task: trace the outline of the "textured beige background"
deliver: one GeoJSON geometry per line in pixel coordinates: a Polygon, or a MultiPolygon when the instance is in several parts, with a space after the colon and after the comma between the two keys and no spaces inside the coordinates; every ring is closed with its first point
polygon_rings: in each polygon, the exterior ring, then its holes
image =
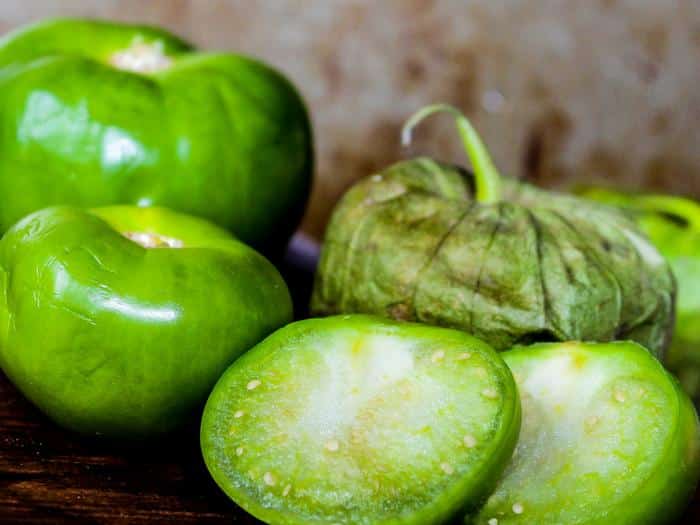
{"type": "MultiPolygon", "coordinates": [[[[423,104],[440,100],[454,103],[471,115],[492,149],[497,163],[504,171],[550,185],[566,185],[575,180],[608,180],[630,187],[644,186],[700,196],[700,0],[291,0],[250,1],[216,0],[85,0],[81,1],[1,0],[0,27],[3,31],[31,20],[58,15],[96,16],[162,24],[207,48],[236,50],[256,55],[281,68],[297,83],[310,105],[316,129],[319,160],[315,190],[305,228],[318,235],[334,201],[350,182],[407,154],[399,149],[399,129],[404,117],[423,104]]],[[[462,159],[448,120],[439,120],[426,125],[413,149],[453,160],[462,159]]]]}

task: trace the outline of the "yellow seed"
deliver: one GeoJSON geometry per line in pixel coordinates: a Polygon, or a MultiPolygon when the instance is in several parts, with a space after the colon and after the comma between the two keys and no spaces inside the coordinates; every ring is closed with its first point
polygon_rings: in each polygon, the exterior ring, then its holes
{"type": "Polygon", "coordinates": [[[431,360],[434,364],[444,359],[445,355],[444,351],[441,350],[436,352],[432,355],[431,360]]]}
{"type": "Polygon", "coordinates": [[[616,390],[614,396],[615,400],[621,403],[624,403],[626,400],[624,393],[618,390],[616,390]]]}
{"type": "Polygon", "coordinates": [[[241,410],[239,410],[234,413],[234,418],[240,418],[244,416],[245,414],[245,412],[241,410]]]}
{"type": "Polygon", "coordinates": [[[236,450],[236,454],[237,456],[241,456],[243,454],[244,450],[242,447],[238,447],[236,450]]]}
{"type": "Polygon", "coordinates": [[[593,416],[589,416],[586,420],[586,424],[589,426],[595,426],[600,420],[600,418],[598,416],[592,415],[593,416]]]}
{"type": "Polygon", "coordinates": [[[291,490],[291,485],[286,485],[284,489],[282,494],[286,497],[290,492],[291,490]]]}
{"type": "Polygon", "coordinates": [[[231,435],[235,434],[236,430],[236,427],[232,426],[229,430],[229,434],[231,435]]]}
{"type": "Polygon", "coordinates": [[[339,449],[339,443],[337,440],[333,439],[326,442],[324,446],[326,450],[333,452],[338,451],[339,449]]]}
{"type": "Polygon", "coordinates": [[[467,352],[463,352],[465,353],[461,353],[457,358],[457,360],[466,360],[471,358],[471,353],[467,352]]]}
{"type": "Polygon", "coordinates": [[[273,474],[269,472],[266,472],[263,476],[263,480],[265,484],[269,486],[273,486],[276,484],[276,480],[273,474]]]}
{"type": "Polygon", "coordinates": [[[449,475],[454,473],[454,469],[453,468],[450,464],[446,463],[442,463],[440,466],[443,471],[444,472],[449,475]]]}
{"type": "Polygon", "coordinates": [[[512,507],[513,512],[516,514],[522,514],[524,510],[524,509],[523,505],[519,503],[515,503],[512,507]]]}
{"type": "Polygon", "coordinates": [[[261,381],[257,379],[253,380],[251,380],[247,385],[247,390],[253,390],[257,388],[257,387],[261,385],[261,381]]]}
{"type": "Polygon", "coordinates": [[[468,448],[472,448],[476,446],[477,442],[476,438],[473,436],[468,434],[464,436],[463,441],[466,447],[468,448]]]}
{"type": "Polygon", "coordinates": [[[490,399],[494,399],[498,397],[498,393],[495,389],[491,388],[487,388],[483,390],[482,391],[482,396],[483,396],[490,399]]]}

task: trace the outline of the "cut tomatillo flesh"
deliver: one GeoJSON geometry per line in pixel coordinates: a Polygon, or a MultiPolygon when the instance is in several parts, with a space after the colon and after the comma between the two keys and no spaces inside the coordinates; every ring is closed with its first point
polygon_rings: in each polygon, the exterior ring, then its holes
{"type": "Polygon", "coordinates": [[[294,86],[279,72],[253,58],[227,53],[203,53],[164,29],[92,20],[63,19],[46,21],[16,30],[0,39],[0,147],[4,159],[0,166],[0,195],[11,195],[0,208],[0,233],[31,212],[54,204],[88,207],[122,204],[162,206],[205,218],[233,232],[240,239],[258,249],[276,253],[281,250],[301,219],[310,191],[313,167],[313,150],[311,126],[305,105],[294,86]]]}
{"type": "Polygon", "coordinates": [[[44,412],[61,425],[79,432],[133,440],[165,432],[182,423],[204,402],[214,383],[235,358],[292,318],[291,300],[286,285],[273,265],[257,252],[232,237],[227,231],[203,220],[163,209],[120,206],[85,211],[66,207],[49,208],[32,214],[10,229],[0,242],[0,366],[15,385],[44,412]]]}
{"type": "Polygon", "coordinates": [[[498,487],[475,518],[466,522],[484,525],[536,524],[623,525],[657,524],[672,522],[692,494],[700,473],[700,437],[695,409],[677,382],[647,350],[631,341],[605,344],[562,343],[537,345],[516,349],[502,354],[514,374],[522,400],[523,422],[520,438],[512,461],[498,487]]]}
{"type": "Polygon", "coordinates": [[[519,401],[512,376],[500,357],[487,344],[458,331],[397,322],[366,316],[345,316],[301,321],[280,329],[234,363],[219,380],[206,405],[200,434],[204,459],[215,481],[236,503],[261,520],[274,525],[331,524],[439,524],[479,504],[496,483],[512,453],[520,425],[519,401]]]}

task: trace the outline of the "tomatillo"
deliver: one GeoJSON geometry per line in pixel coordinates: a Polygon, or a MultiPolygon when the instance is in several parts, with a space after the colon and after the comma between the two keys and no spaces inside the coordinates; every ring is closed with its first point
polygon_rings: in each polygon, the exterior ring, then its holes
{"type": "Polygon", "coordinates": [[[618,206],[629,212],[639,225],[670,264],[678,284],[675,331],[670,348],[665,359],[666,366],[677,375],[686,390],[696,403],[700,403],[700,320],[700,203],[695,200],[671,195],[637,194],[624,193],[601,188],[588,188],[582,192],[587,197],[618,206]]]}
{"type": "Polygon", "coordinates": [[[215,481],[236,503],[264,522],[275,525],[361,524],[366,525],[430,525],[443,523],[480,504],[494,486],[511,457],[520,428],[520,403],[513,378],[504,361],[490,346],[460,331],[362,316],[342,316],[302,321],[283,327],[231,365],[218,382],[206,404],[201,427],[201,442],[205,461],[215,481]]]}
{"type": "Polygon", "coordinates": [[[635,340],[663,359],[673,331],[676,285],[669,265],[629,217],[614,208],[568,195],[544,191],[497,172],[487,150],[469,120],[455,108],[439,104],[420,109],[405,125],[403,137],[407,144],[416,125],[429,115],[445,112],[453,116],[474,170],[473,175],[461,168],[439,163],[428,157],[401,162],[357,183],[340,201],[327,228],[311,302],[313,314],[366,313],[460,329],[480,338],[500,351],[531,342],[581,340],[590,341],[635,340]]]}
{"type": "Polygon", "coordinates": [[[0,242],[0,365],[12,382],[37,406],[60,425],[87,434],[103,434],[110,437],[136,439],[168,431],[185,420],[206,397],[219,376],[234,359],[292,317],[291,299],[285,284],[273,265],[252,249],[235,239],[226,231],[203,220],[164,209],[117,206],[86,211],[68,207],[49,208],[30,215],[9,230],[0,242]]]}
{"type": "Polygon", "coordinates": [[[572,343],[538,344],[516,349],[501,354],[516,378],[522,400],[523,422],[520,438],[511,464],[483,509],[466,523],[482,525],[554,525],[567,524],[590,525],[646,525],[672,523],[692,495],[700,473],[700,435],[697,415],[691,402],[678,383],[646,349],[632,342],[600,344],[572,343]]]}
{"type": "Polygon", "coordinates": [[[44,22],[15,31],[0,40],[0,139],[0,194],[13,196],[0,206],[0,233],[29,213],[51,205],[100,206],[116,204],[158,205],[206,218],[229,230],[246,243],[265,250],[278,251],[297,226],[309,195],[313,160],[311,128],[305,105],[294,87],[280,73],[251,58],[231,54],[198,52],[189,44],[161,29],[97,21],[64,19],[44,22]]]}

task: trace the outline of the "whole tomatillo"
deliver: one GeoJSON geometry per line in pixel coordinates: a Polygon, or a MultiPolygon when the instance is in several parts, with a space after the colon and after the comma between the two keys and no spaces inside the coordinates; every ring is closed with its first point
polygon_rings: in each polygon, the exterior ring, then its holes
{"type": "Polygon", "coordinates": [[[0,233],[29,213],[54,204],[90,207],[118,204],[156,205],[203,217],[233,232],[241,240],[264,251],[278,252],[299,223],[310,189],[313,166],[311,127],[305,105],[293,85],[275,70],[252,58],[226,53],[203,53],[166,31],[156,28],[97,21],[67,19],[46,21],[17,30],[0,39],[0,124],[4,130],[0,138],[0,194],[8,196],[0,210],[0,233]]]}
{"type": "Polygon", "coordinates": [[[467,119],[453,108],[439,104],[418,112],[405,126],[405,139],[425,116],[445,111],[454,116],[474,173],[423,156],[396,164],[357,183],[338,203],[327,229],[311,305],[315,314],[366,313],[460,329],[485,341],[500,350],[531,342],[576,340],[599,341],[631,339],[650,349],[657,357],[663,357],[673,329],[675,285],[668,263],[628,216],[611,207],[569,195],[545,191],[497,172],[483,144],[467,119]]]}
{"type": "Polygon", "coordinates": [[[242,353],[292,318],[291,300],[285,284],[272,263],[222,229],[203,220],[164,209],[122,206],[85,210],[67,207],[47,208],[28,216],[9,230],[0,242],[0,365],[11,381],[37,406],[60,425],[79,432],[132,440],[166,432],[183,422],[203,402],[221,373],[242,353]]]}

